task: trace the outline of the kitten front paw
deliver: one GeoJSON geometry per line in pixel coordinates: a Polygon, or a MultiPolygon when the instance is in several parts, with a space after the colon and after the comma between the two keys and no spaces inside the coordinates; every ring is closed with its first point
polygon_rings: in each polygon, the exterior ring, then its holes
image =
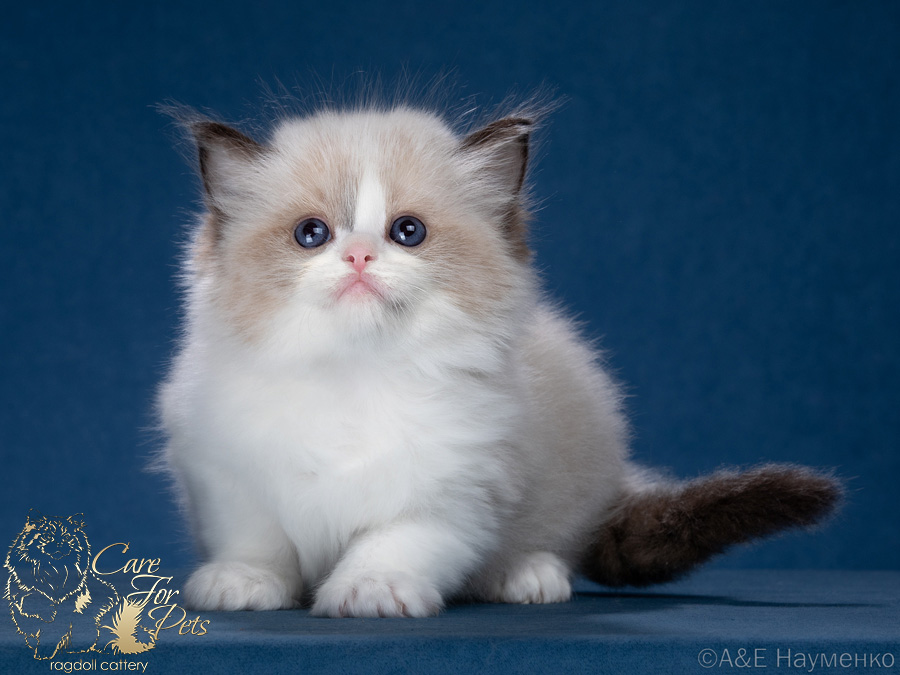
{"type": "Polygon", "coordinates": [[[505,574],[503,580],[496,585],[493,591],[494,599],[508,603],[531,604],[566,602],[570,599],[572,594],[568,568],[556,555],[548,552],[535,552],[527,555],[518,560],[505,574]]]}
{"type": "Polygon", "coordinates": [[[425,581],[404,575],[383,575],[374,573],[367,576],[361,576],[351,581],[330,578],[318,591],[311,613],[316,616],[336,618],[347,617],[426,617],[438,614],[443,604],[440,593],[425,581]]]}
{"type": "Polygon", "coordinates": [[[199,611],[277,610],[295,607],[294,597],[298,590],[298,584],[290,582],[270,570],[239,562],[215,562],[203,565],[192,574],[184,588],[185,604],[188,609],[199,611]]]}

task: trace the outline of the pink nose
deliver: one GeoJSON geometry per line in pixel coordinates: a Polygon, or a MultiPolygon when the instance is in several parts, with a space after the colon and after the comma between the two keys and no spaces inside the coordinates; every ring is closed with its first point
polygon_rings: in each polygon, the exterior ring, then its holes
{"type": "Polygon", "coordinates": [[[369,262],[376,260],[376,256],[371,247],[361,243],[356,243],[348,247],[344,253],[343,260],[347,262],[360,274],[369,262]]]}

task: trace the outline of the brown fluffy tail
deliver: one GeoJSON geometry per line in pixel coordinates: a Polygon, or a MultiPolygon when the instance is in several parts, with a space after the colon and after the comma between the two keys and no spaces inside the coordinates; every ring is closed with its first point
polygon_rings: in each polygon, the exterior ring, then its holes
{"type": "Polygon", "coordinates": [[[831,513],[840,501],[843,492],[840,482],[833,477],[804,467],[768,464],[742,472],[723,471],[685,483],[652,485],[626,497],[622,504],[596,534],[583,562],[583,572],[594,581],[609,586],[644,586],[673,580],[734,544],[745,542],[789,528],[812,525],[831,513]]]}

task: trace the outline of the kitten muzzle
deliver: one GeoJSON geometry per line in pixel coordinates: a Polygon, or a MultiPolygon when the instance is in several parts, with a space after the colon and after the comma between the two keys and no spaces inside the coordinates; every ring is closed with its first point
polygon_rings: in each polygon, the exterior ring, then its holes
{"type": "Polygon", "coordinates": [[[380,299],[384,299],[386,295],[385,289],[383,284],[370,275],[362,273],[348,275],[339,285],[336,295],[336,299],[341,299],[349,297],[361,298],[374,296],[380,299]]]}

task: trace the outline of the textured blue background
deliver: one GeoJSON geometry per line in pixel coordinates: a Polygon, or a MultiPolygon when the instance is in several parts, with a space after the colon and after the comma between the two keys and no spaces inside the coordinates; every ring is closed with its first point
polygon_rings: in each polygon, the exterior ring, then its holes
{"type": "Polygon", "coordinates": [[[687,477],[726,464],[748,464],[768,459],[834,467],[851,481],[848,507],[824,532],[792,536],[731,554],[716,564],[734,567],[900,568],[900,502],[895,485],[900,471],[900,303],[898,204],[900,200],[900,5],[892,2],[600,2],[583,4],[485,2],[425,7],[420,3],[170,2],[152,3],[18,3],[5,8],[0,35],[0,447],[6,477],[0,495],[0,535],[13,539],[31,506],[56,515],[85,512],[92,542],[131,540],[171,565],[186,564],[191,557],[163,482],[141,470],[156,446],[150,403],[177,334],[178,298],[174,280],[178,244],[198,195],[192,171],[172,145],[169,124],[152,106],[169,99],[214,110],[231,121],[249,118],[262,99],[260,81],[316,88],[318,78],[352,90],[359,70],[393,81],[405,65],[424,79],[452,68],[459,86],[453,100],[475,93],[483,104],[548,83],[569,99],[542,135],[534,185],[543,202],[533,239],[549,290],[584,320],[589,336],[601,337],[617,375],[628,386],[637,458],[687,477]]]}

